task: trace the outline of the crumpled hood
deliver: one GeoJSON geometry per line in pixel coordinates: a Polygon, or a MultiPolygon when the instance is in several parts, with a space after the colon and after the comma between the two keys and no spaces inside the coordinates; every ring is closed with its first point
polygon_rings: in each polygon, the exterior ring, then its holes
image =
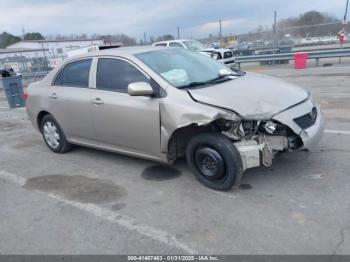
{"type": "Polygon", "coordinates": [[[276,114],[306,99],[308,95],[307,91],[294,85],[273,77],[254,73],[248,73],[244,76],[218,84],[201,88],[193,89],[189,89],[188,91],[194,100],[204,103],[232,110],[247,119],[254,119],[258,120],[271,118],[276,114]]]}

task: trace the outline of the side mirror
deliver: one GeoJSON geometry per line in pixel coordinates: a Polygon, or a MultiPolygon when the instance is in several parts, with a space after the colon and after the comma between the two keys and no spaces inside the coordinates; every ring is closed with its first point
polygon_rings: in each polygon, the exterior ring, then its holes
{"type": "Polygon", "coordinates": [[[128,86],[128,94],[131,96],[149,96],[153,94],[154,93],[153,89],[150,85],[149,83],[143,82],[133,82],[135,83],[130,83],[128,86]]]}

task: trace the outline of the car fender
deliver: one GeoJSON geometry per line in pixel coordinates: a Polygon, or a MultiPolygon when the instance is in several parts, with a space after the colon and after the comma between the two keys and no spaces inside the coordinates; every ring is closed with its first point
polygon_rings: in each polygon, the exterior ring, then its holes
{"type": "Polygon", "coordinates": [[[160,113],[161,145],[161,152],[166,153],[168,149],[168,144],[171,137],[174,132],[179,129],[190,125],[203,126],[221,118],[230,120],[239,119],[239,118],[234,112],[207,105],[194,101],[186,91],[182,90],[175,90],[171,89],[167,92],[176,92],[177,94],[172,95],[168,93],[168,96],[160,101],[160,113]]]}

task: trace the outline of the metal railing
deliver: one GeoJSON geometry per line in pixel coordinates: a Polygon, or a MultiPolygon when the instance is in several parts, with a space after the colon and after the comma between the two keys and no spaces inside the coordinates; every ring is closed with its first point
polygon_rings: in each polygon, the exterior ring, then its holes
{"type": "MultiPolygon", "coordinates": [[[[242,63],[256,62],[274,61],[289,60],[294,60],[294,54],[296,53],[282,53],[280,54],[271,54],[257,55],[243,56],[239,56],[235,58],[235,62],[238,69],[240,69],[240,67],[242,63]]],[[[315,59],[316,61],[317,66],[319,62],[319,59],[324,58],[333,58],[350,57],[350,48],[343,48],[345,49],[327,50],[320,50],[316,51],[302,52],[308,54],[308,59],[315,59]]]]}

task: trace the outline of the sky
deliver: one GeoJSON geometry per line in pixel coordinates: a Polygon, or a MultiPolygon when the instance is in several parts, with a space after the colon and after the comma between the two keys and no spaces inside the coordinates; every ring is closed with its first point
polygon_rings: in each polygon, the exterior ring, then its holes
{"type": "Polygon", "coordinates": [[[273,14],[276,9],[278,19],[297,15],[310,10],[315,10],[327,13],[341,19],[344,15],[346,0],[221,0],[217,1],[213,0],[10,0],[0,0],[0,32],[5,31],[18,35],[22,34],[22,25],[26,32],[39,32],[44,35],[53,34],[67,35],[84,33],[91,35],[95,33],[100,34],[111,34],[124,33],[138,39],[143,38],[143,32],[146,32],[147,37],[168,34],[177,35],[177,25],[180,29],[180,37],[197,38],[206,37],[210,34],[217,34],[219,30],[218,20],[222,19],[222,30],[224,35],[242,33],[253,30],[259,25],[271,25],[273,21],[273,14]]]}

